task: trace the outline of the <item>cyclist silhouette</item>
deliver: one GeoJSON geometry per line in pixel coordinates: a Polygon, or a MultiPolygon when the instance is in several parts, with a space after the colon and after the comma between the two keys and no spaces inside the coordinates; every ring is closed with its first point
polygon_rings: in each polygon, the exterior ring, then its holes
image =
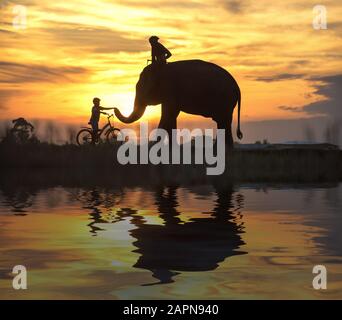
{"type": "Polygon", "coordinates": [[[111,110],[114,108],[107,108],[100,106],[100,101],[102,101],[98,98],[96,96],[93,100],[93,104],[91,117],[88,123],[89,124],[91,125],[94,133],[94,138],[96,138],[99,129],[99,125],[100,115],[102,110],[111,110]]]}

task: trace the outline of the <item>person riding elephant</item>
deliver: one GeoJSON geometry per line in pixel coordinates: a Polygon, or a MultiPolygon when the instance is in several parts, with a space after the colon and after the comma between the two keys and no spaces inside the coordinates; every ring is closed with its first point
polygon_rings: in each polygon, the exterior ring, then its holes
{"type": "Polygon", "coordinates": [[[152,60],[151,60],[153,65],[163,65],[167,63],[167,59],[169,59],[172,55],[170,51],[164,46],[160,43],[159,42],[158,43],[159,39],[157,36],[152,36],[148,39],[151,45],[151,54],[152,60]]]}

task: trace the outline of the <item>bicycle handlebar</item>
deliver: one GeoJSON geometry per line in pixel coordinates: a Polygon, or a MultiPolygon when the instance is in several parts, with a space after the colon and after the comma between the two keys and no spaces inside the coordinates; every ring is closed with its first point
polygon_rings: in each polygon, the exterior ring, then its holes
{"type": "Polygon", "coordinates": [[[105,112],[99,112],[102,114],[107,116],[108,118],[113,117],[114,117],[114,114],[110,114],[105,112]]]}

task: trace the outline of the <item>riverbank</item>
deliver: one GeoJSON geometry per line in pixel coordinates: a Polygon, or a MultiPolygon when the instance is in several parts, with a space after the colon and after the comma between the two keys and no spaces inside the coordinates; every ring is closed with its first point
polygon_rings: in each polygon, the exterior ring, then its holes
{"type": "Polygon", "coordinates": [[[175,180],[175,183],[183,181],[217,179],[228,179],[245,182],[271,181],[288,182],[337,182],[342,180],[342,152],[331,145],[314,145],[302,147],[289,145],[273,146],[252,149],[238,146],[232,153],[226,153],[226,171],[220,176],[215,178],[206,175],[207,165],[154,165],[150,164],[144,165],[122,165],[117,162],[116,155],[118,147],[105,145],[80,147],[71,145],[35,144],[37,145],[0,145],[0,169],[3,177],[6,172],[15,170],[22,172],[21,175],[40,176],[51,176],[52,180],[58,180],[61,176],[71,180],[100,181],[108,180],[109,184],[114,179],[123,183],[158,180],[165,176],[167,180],[175,180]]]}

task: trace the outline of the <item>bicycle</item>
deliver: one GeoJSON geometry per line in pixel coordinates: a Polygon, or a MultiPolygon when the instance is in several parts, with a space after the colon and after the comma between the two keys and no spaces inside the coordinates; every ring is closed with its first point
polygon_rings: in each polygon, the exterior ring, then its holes
{"type": "Polygon", "coordinates": [[[120,129],[113,126],[110,120],[111,118],[115,118],[113,114],[109,114],[105,112],[100,113],[107,116],[107,124],[95,134],[92,128],[88,127],[82,127],[80,131],[78,133],[76,139],[78,146],[91,144],[96,145],[104,141],[100,138],[103,136],[105,137],[105,142],[109,143],[114,144],[118,142],[118,136],[121,134],[120,129]]]}

